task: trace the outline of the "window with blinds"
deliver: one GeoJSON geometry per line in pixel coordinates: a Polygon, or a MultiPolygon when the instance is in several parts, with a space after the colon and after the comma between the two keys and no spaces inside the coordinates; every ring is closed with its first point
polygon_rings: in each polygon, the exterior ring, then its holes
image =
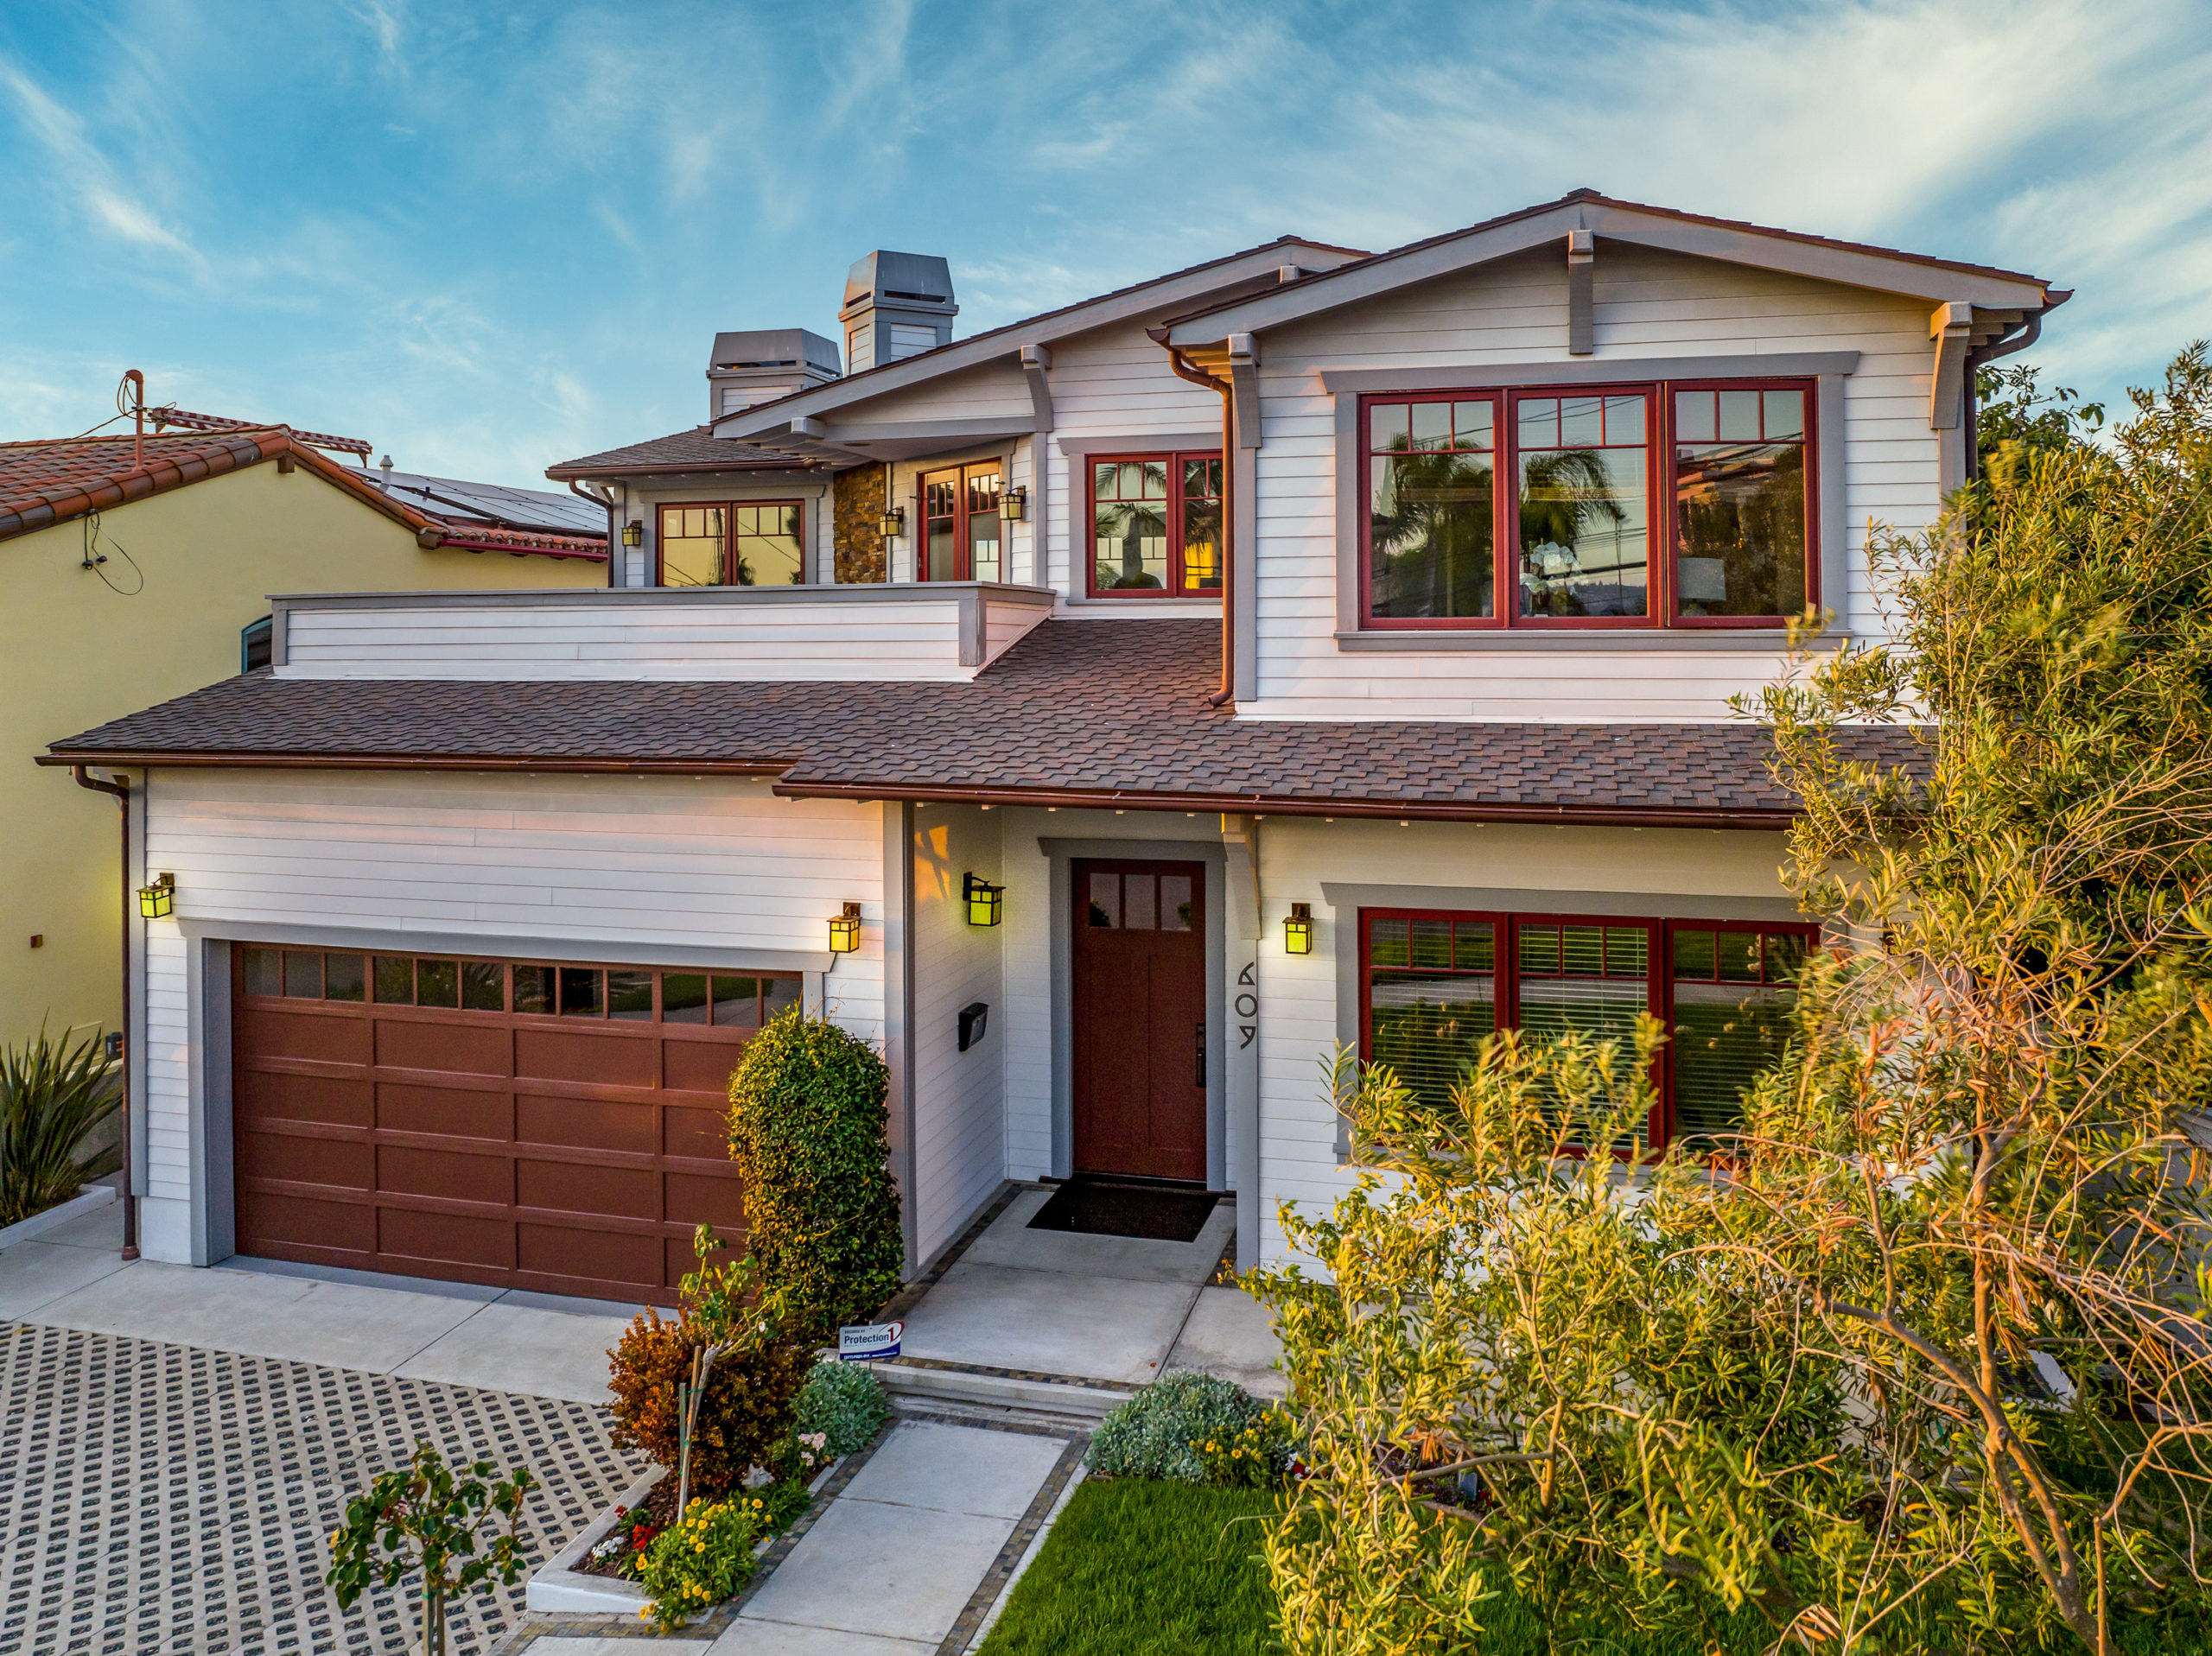
{"type": "Polygon", "coordinates": [[[1672,1114],[1676,1136],[1694,1139],[1732,1131],[1741,1124],[1741,1095],[1755,1077],[1778,1060],[1789,1035],[1796,1002],[1796,981],[1809,943],[1807,929],[1765,930],[1677,922],[1669,926],[1672,1114]]]}
{"type": "Polygon", "coordinates": [[[1669,1133],[1697,1139],[1732,1129],[1739,1120],[1742,1090],[1780,1055],[1795,1003],[1794,982],[1815,929],[1620,917],[1366,910],[1361,912],[1362,1057],[1389,1065],[1419,1101],[1440,1107],[1492,1031],[1515,1027],[1533,1041],[1578,1031],[1592,1042],[1632,1043],[1637,1017],[1649,1012],[1669,1026],[1671,1052],[1660,1067],[1661,1105],[1649,1127],[1655,1143],[1669,1133]]]}

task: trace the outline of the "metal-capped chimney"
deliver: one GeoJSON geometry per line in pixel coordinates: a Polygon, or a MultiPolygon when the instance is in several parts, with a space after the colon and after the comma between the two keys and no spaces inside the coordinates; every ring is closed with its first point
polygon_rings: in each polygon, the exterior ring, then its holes
{"type": "Polygon", "coordinates": [[[849,275],[840,320],[845,328],[846,359],[854,373],[949,344],[957,308],[947,260],[943,257],[879,250],[855,263],[849,275]]]}
{"type": "Polygon", "coordinates": [[[706,374],[710,384],[710,421],[842,377],[836,343],[801,327],[717,333],[706,374]]]}

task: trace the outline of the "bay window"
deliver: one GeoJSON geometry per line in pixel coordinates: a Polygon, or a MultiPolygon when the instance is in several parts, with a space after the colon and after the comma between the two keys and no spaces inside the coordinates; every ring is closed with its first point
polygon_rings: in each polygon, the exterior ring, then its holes
{"type": "Polygon", "coordinates": [[[1817,601],[1812,381],[1732,381],[1382,393],[1363,397],[1358,408],[1359,453],[1364,459],[1360,625],[1378,630],[1779,625],[1817,601]],[[1671,492],[1671,516],[1657,504],[1671,492]]]}
{"type": "Polygon", "coordinates": [[[1167,453],[1095,457],[1089,461],[1090,537],[1093,551],[1088,588],[1091,596],[1133,597],[1219,596],[1224,567],[1222,459],[1217,454],[1167,453]]]}
{"type": "Polygon", "coordinates": [[[1646,1129],[1646,1143],[1705,1143],[1739,1127],[1743,1089],[1780,1056],[1795,1004],[1795,979],[1818,930],[1808,925],[1624,917],[1367,909],[1359,912],[1361,1057],[1389,1065],[1420,1102],[1440,1107],[1488,1035],[1509,1028],[1535,1042],[1573,1031],[1631,1050],[1637,1017],[1649,1012],[1669,1031],[1653,1076],[1659,1100],[1646,1129]]]}

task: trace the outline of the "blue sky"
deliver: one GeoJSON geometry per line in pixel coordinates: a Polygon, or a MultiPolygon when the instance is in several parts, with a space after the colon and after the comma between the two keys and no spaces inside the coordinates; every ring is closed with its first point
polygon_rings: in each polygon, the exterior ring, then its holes
{"type": "Polygon", "coordinates": [[[2034,358],[2092,396],[2150,381],[2176,346],[2212,331],[2212,14],[2202,0],[1880,0],[1832,4],[1236,3],[493,5],[389,0],[253,5],[169,3],[0,7],[0,439],[71,434],[103,418],[123,368],[143,368],[155,402],[368,437],[401,467],[528,485],[552,461],[696,423],[706,409],[702,369],[716,328],[803,325],[831,335],[846,266],[876,245],[950,257],[967,333],[1289,232],[1378,250],[1591,185],[1615,195],[2031,270],[2076,289],[2034,358]]]}

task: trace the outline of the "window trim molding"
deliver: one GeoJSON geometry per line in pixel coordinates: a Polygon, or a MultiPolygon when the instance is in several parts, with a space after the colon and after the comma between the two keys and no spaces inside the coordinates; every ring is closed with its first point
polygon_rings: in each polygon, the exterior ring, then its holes
{"type": "MultiPolygon", "coordinates": [[[[1187,460],[1212,460],[1223,466],[1223,501],[1227,499],[1229,455],[1217,440],[1207,439],[1216,446],[1185,449],[1146,447],[1125,448],[1089,444],[1079,462],[1070,455],[1071,486],[1080,486],[1082,503],[1079,511],[1071,513],[1071,523],[1079,523],[1083,531],[1078,549],[1071,535],[1071,555],[1079,552],[1082,566],[1080,579],[1069,583],[1086,602],[1122,601],[1148,604],[1175,600],[1220,603],[1222,591],[1184,590],[1182,466],[1187,460]],[[1095,462],[1152,460],[1165,461],[1166,473],[1167,561],[1171,581],[1159,589],[1122,588],[1099,589],[1096,586],[1095,462]]],[[[1230,550],[1224,543],[1219,553],[1224,573],[1230,550]]]]}
{"type": "MultiPolygon", "coordinates": [[[[1811,545],[1808,580],[1815,590],[1847,600],[1843,381],[1858,371],[1861,352],[1847,351],[1680,358],[1606,358],[1601,360],[1536,361],[1454,367],[1326,369],[1319,377],[1333,400],[1337,509],[1337,645],[1340,650],[1376,647],[1369,641],[1389,638],[1391,649],[1493,647],[1516,632],[1565,631],[1585,642],[1608,631],[1631,631],[1646,642],[1679,631],[1713,643],[1715,635],[1749,631],[1779,638],[1780,628],[1670,627],[1652,618],[1631,628],[1512,627],[1496,621],[1478,626],[1376,627],[1366,625],[1363,587],[1365,469],[1359,414],[1362,397],[1395,391],[1498,390],[1685,380],[1809,378],[1815,382],[1813,443],[1817,498],[1807,527],[1811,545]],[[1409,637],[1421,643],[1401,645],[1396,639],[1409,637]]],[[[1667,544],[1672,559],[1671,467],[1669,471],[1667,544]]],[[[1849,635],[1849,617],[1839,609],[1841,634],[1849,635]]]]}

